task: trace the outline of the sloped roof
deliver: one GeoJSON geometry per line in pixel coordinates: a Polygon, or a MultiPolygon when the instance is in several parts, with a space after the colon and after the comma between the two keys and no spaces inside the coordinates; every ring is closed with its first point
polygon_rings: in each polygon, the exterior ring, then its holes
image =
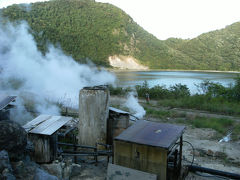
{"type": "Polygon", "coordinates": [[[39,115],[39,116],[26,124],[22,127],[29,133],[46,135],[51,135],[72,119],[72,117],[59,116],[45,115],[39,115]]]}
{"type": "Polygon", "coordinates": [[[0,94],[0,110],[4,109],[8,104],[15,100],[17,96],[11,96],[0,94]]]}
{"type": "Polygon", "coordinates": [[[139,144],[164,148],[164,149],[168,149],[173,145],[174,145],[179,138],[183,133],[185,128],[185,126],[173,125],[174,124],[159,123],[141,120],[139,121],[138,121],[120,134],[120,135],[114,138],[114,140],[118,140],[123,141],[139,144]]]}
{"type": "Polygon", "coordinates": [[[129,114],[129,112],[124,111],[113,107],[109,107],[109,110],[120,114],[129,114]]]}

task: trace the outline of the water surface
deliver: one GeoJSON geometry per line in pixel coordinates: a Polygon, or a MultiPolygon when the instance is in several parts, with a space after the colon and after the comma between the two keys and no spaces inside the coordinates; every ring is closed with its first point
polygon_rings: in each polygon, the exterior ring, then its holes
{"type": "Polygon", "coordinates": [[[150,87],[152,87],[158,85],[165,85],[167,88],[173,85],[180,83],[186,85],[190,90],[192,94],[198,92],[198,90],[196,84],[199,84],[205,80],[209,80],[213,82],[223,84],[221,85],[227,86],[234,83],[234,78],[238,76],[240,74],[238,73],[216,72],[208,72],[176,71],[123,71],[121,72],[115,72],[116,76],[117,76],[118,80],[117,84],[124,87],[129,86],[141,85],[146,80],[148,83],[150,87]]]}

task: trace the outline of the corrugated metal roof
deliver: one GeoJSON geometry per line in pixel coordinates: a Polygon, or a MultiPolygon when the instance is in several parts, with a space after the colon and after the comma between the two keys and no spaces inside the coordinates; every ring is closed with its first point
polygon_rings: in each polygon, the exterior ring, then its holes
{"type": "Polygon", "coordinates": [[[124,111],[113,107],[109,107],[109,110],[112,111],[116,112],[120,114],[129,114],[129,112],[124,111]]]}
{"type": "Polygon", "coordinates": [[[169,149],[179,138],[183,133],[185,126],[180,126],[171,124],[159,123],[147,121],[142,121],[142,120],[137,122],[133,125],[124,131],[118,136],[114,139],[124,141],[140,144],[153,146],[160,147],[165,149],[169,149]]]}
{"type": "Polygon", "coordinates": [[[57,116],[45,115],[41,115],[24,125],[23,128],[29,133],[39,134],[46,135],[51,135],[59,129],[65,124],[71,120],[73,119],[71,117],[57,116]]]}
{"type": "Polygon", "coordinates": [[[9,103],[15,100],[17,96],[12,96],[4,95],[0,95],[0,110],[1,110],[6,107],[9,103]]]}

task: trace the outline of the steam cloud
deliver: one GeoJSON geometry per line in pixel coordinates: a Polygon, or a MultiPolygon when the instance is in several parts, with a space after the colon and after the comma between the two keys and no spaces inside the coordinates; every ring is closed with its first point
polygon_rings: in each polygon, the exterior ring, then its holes
{"type": "Polygon", "coordinates": [[[126,106],[130,111],[130,112],[134,114],[134,116],[135,116],[140,119],[144,118],[143,117],[146,113],[146,112],[142,106],[138,103],[138,100],[135,96],[134,98],[134,93],[132,92],[131,91],[128,95],[128,97],[126,103],[123,105],[126,106]]]}
{"type": "Polygon", "coordinates": [[[86,86],[91,86],[105,84],[113,84],[115,81],[115,76],[112,74],[102,69],[100,70],[93,66],[80,64],[76,62],[70,57],[65,55],[61,50],[49,45],[49,50],[44,57],[38,50],[32,35],[28,33],[28,25],[25,23],[21,23],[20,25],[14,26],[12,24],[4,25],[0,23],[0,93],[4,93],[18,95],[18,99],[17,103],[19,107],[27,102],[33,102],[35,110],[41,113],[59,114],[59,109],[55,104],[60,102],[66,106],[77,107],[78,105],[78,94],[79,90],[86,86]]]}

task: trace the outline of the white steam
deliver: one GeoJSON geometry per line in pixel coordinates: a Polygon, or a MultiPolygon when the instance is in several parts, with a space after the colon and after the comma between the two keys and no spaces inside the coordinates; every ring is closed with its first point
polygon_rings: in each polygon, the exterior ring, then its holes
{"type": "Polygon", "coordinates": [[[48,113],[57,114],[59,110],[55,104],[59,102],[67,106],[71,106],[75,107],[78,106],[78,94],[79,90],[86,86],[91,86],[105,84],[113,84],[115,81],[115,76],[112,74],[104,70],[99,70],[95,67],[90,66],[77,63],[71,57],[67,56],[60,50],[55,48],[51,45],[49,46],[49,50],[44,57],[38,50],[32,35],[28,34],[28,27],[26,23],[22,23],[21,25],[15,26],[9,24],[5,25],[0,24],[0,91],[10,94],[14,94],[23,99],[18,102],[34,101],[34,109],[40,113],[48,113]]]}
{"type": "Polygon", "coordinates": [[[126,103],[123,105],[125,106],[129,109],[130,113],[133,113],[133,115],[140,119],[144,118],[143,117],[146,113],[146,112],[142,106],[138,103],[138,99],[135,97],[133,92],[130,92],[128,95],[126,103]]]}

